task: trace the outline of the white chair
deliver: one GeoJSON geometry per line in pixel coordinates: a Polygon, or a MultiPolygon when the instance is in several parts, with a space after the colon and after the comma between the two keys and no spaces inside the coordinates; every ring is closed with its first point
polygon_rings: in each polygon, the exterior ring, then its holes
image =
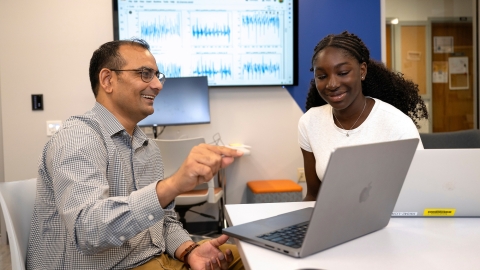
{"type": "Polygon", "coordinates": [[[0,183],[0,203],[5,220],[11,255],[12,270],[24,270],[25,268],[26,255],[30,229],[31,219],[33,211],[36,192],[36,179],[28,179],[30,180],[25,180],[0,183]]]}
{"type": "MultiPolygon", "coordinates": [[[[168,177],[174,174],[178,170],[185,160],[193,147],[197,145],[205,142],[204,138],[190,138],[188,139],[168,140],[154,139],[157,145],[160,149],[164,166],[164,177],[168,177]]],[[[189,211],[191,207],[201,205],[205,203],[217,203],[223,198],[223,189],[220,187],[215,188],[214,177],[207,183],[207,187],[201,185],[195,189],[177,196],[175,200],[176,208],[175,208],[179,215],[179,219],[186,228],[186,221],[185,216],[187,211],[189,211]]],[[[223,201],[221,201],[219,209],[220,219],[218,224],[223,224],[223,201]]]]}

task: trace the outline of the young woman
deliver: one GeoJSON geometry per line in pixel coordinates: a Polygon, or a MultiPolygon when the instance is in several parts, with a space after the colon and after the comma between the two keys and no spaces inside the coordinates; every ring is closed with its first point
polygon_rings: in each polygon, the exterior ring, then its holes
{"type": "MultiPolygon", "coordinates": [[[[329,35],[323,39],[316,45],[312,59],[312,69],[315,78],[311,81],[306,104],[307,111],[299,121],[299,142],[303,156],[305,172],[307,183],[307,194],[304,200],[315,200],[321,187],[321,183],[331,152],[338,147],[387,141],[411,138],[420,138],[417,128],[417,120],[428,117],[426,106],[418,93],[418,86],[411,81],[405,80],[401,74],[390,71],[381,63],[370,59],[370,52],[360,38],[353,34],[346,32],[336,35],[329,35]]],[[[417,149],[424,149],[421,140],[417,149]]]]}

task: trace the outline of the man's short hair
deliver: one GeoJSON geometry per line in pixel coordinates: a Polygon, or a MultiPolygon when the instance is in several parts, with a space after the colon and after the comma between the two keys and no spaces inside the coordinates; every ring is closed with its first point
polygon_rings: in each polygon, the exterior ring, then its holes
{"type": "Polygon", "coordinates": [[[96,97],[98,93],[99,81],[99,75],[100,71],[104,68],[113,69],[120,69],[127,63],[122,57],[119,52],[119,48],[123,45],[127,45],[138,46],[143,48],[149,51],[150,47],[149,45],[144,39],[136,39],[124,40],[117,40],[108,42],[100,46],[93,54],[90,61],[89,72],[91,87],[95,97],[96,97]]]}

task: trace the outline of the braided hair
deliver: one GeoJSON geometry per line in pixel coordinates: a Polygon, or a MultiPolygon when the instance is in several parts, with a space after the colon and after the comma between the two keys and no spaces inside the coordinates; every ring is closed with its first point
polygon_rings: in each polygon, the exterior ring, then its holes
{"type": "MultiPolygon", "coordinates": [[[[354,58],[360,63],[366,62],[368,74],[362,82],[362,91],[364,95],[376,98],[390,104],[398,109],[411,118],[415,124],[419,127],[417,121],[423,118],[428,119],[428,114],[426,106],[419,93],[418,85],[412,81],[404,78],[402,73],[390,71],[383,63],[370,59],[370,53],[367,47],[359,37],[344,30],[341,34],[335,35],[331,34],[322,39],[315,47],[312,59],[312,66],[319,52],[328,47],[333,47],[341,49],[347,54],[354,58]]],[[[307,112],[310,108],[328,104],[320,96],[316,88],[315,81],[313,78],[310,82],[306,103],[306,108],[307,112]]],[[[314,71],[313,67],[309,70],[314,71]]]]}

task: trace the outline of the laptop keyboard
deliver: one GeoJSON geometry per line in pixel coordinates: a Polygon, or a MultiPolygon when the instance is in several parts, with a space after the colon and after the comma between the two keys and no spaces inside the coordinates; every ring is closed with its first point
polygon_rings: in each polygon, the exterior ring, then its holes
{"type": "Polygon", "coordinates": [[[268,233],[257,236],[257,237],[280,244],[294,248],[300,248],[303,242],[307,229],[309,223],[305,222],[273,231],[273,232],[268,233]]]}

